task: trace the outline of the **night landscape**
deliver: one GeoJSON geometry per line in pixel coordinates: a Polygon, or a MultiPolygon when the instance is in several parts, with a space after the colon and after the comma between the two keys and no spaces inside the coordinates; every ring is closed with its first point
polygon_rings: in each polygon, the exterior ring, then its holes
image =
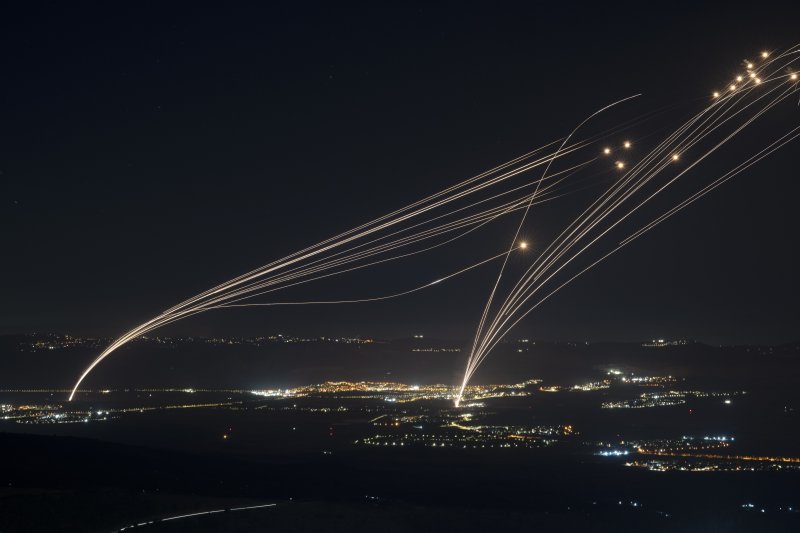
{"type": "Polygon", "coordinates": [[[800,9],[790,4],[736,6],[732,4],[466,3],[399,4],[19,4],[2,8],[3,67],[0,172],[3,253],[0,314],[0,532],[588,531],[729,532],[800,531],[800,257],[796,252],[800,109],[800,9]]]}

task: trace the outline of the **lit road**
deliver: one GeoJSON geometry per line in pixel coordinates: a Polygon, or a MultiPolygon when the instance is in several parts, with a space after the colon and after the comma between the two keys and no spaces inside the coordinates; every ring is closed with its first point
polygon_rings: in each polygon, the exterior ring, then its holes
{"type": "Polygon", "coordinates": [[[117,533],[133,529],[140,528],[156,524],[196,517],[207,516],[227,512],[233,512],[260,509],[271,507],[275,507],[277,503],[268,503],[268,504],[218,509],[191,513],[144,521],[137,523],[128,525],[118,529],[114,529],[112,533],[117,533]]]}

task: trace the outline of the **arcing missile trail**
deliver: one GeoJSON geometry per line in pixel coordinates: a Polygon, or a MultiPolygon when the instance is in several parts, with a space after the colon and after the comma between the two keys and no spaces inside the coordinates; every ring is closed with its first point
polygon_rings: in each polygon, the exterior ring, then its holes
{"type": "MultiPolygon", "coordinates": [[[[620,181],[603,194],[544,249],[528,270],[508,293],[506,300],[500,305],[485,332],[479,326],[474,347],[470,354],[460,391],[455,400],[456,406],[460,403],[464,390],[473,374],[500,340],[523,318],[556,292],[636,238],[681,209],[794,138],[790,135],[784,136],[775,148],[759,154],[727,175],[697,193],[626,239],[615,249],[603,255],[531,306],[530,300],[568,265],[633,214],[707,157],[776,105],[798,91],[792,75],[779,74],[798,60],[796,46],[758,68],[764,80],[774,82],[776,87],[762,95],[754,95],[753,90],[759,83],[732,88],[723,98],[713,103],[683,125],[627,172],[620,181]],[[696,157],[692,163],[638,203],[629,210],[602,229],[602,222],[623,206],[648,184],[664,174],[666,169],[680,161],[679,154],[686,152],[702,141],[712,140],[712,134],[724,134],[723,138],[704,153],[696,157]],[[603,230],[574,254],[568,253],[597,228],[603,230]],[[750,117],[745,114],[754,107],[755,111],[750,117]],[[734,126],[732,132],[725,130],[725,126],[734,126]],[[743,118],[741,123],[734,122],[738,118],[743,118]]],[[[610,156],[610,148],[603,151],[610,156]]]]}
{"type": "MultiPolygon", "coordinates": [[[[328,304],[363,303],[386,300],[396,298],[418,292],[481,266],[502,257],[507,256],[508,252],[501,252],[501,253],[483,260],[433,281],[409,290],[382,296],[358,299],[342,300],[312,301],[288,302],[250,303],[243,304],[231,303],[218,306],[216,308],[250,307],[261,306],[311,305],[328,304]]],[[[527,244],[523,242],[511,250],[526,249],[527,244]]]]}
{"type": "MultiPolygon", "coordinates": [[[[536,183],[536,187],[528,202],[512,239],[510,248],[502,264],[496,280],[483,311],[475,336],[471,353],[475,352],[477,344],[481,336],[487,315],[492,305],[497,290],[501,280],[511,252],[514,248],[537,193],[543,180],[546,178],[554,159],[551,159],[545,167],[540,178],[536,183]]],[[[617,101],[598,110],[581,122],[563,141],[556,152],[557,153],[564,148],[564,146],[583,125],[597,115],[610,108],[618,104],[639,96],[639,94],[617,101]]],[[[467,383],[464,383],[459,393],[459,398],[456,402],[457,405],[467,383]]],[[[626,140],[626,148],[631,145],[626,140]]],[[[468,359],[468,370],[470,363],[468,359]]]]}
{"type": "MultiPolygon", "coordinates": [[[[180,303],[148,321],[132,329],[114,341],[84,370],[70,396],[71,401],[79,385],[98,363],[126,343],[148,332],[178,320],[212,309],[248,294],[255,294],[268,287],[286,288],[289,281],[308,279],[314,274],[352,263],[357,265],[314,278],[327,277],[382,262],[404,258],[430,249],[416,250],[366,263],[360,261],[466,228],[476,227],[497,218],[506,211],[512,210],[522,199],[486,208],[483,202],[474,202],[466,206],[458,206],[447,211],[435,209],[451,204],[464,197],[477,194],[493,185],[512,183],[514,178],[532,168],[537,168],[553,158],[554,153],[533,159],[546,149],[548,145],[527,154],[399,210],[259,268],[180,303]],[[423,220],[406,227],[401,224],[415,218],[423,220]],[[471,213],[454,220],[452,215],[463,212],[471,213]],[[330,252],[351,243],[355,244],[341,251],[330,252]],[[430,210],[434,216],[423,218],[430,210]],[[430,228],[431,223],[446,221],[430,228]],[[397,226],[393,232],[384,231],[397,226]],[[400,236],[414,230],[410,235],[400,236]]],[[[573,152],[586,147],[576,143],[568,151],[573,152]]],[[[543,197],[549,192],[546,187],[538,196],[543,197]]],[[[502,195],[495,193],[489,201],[502,195]]]]}
{"type": "Polygon", "coordinates": [[[72,401],[81,383],[97,365],[121,346],[151,331],[199,313],[230,308],[379,302],[417,293],[502,258],[500,269],[481,315],[455,405],[459,404],[470,379],[496,346],[523,318],[579,276],[727,181],[800,136],[800,127],[795,127],[723,175],[697,184],[701,177],[688,182],[696,190],[669,209],[637,221],[654,200],[759,119],[798,92],[798,80],[793,68],[800,52],[796,46],[782,53],[772,53],[756,62],[747,62],[746,71],[734,77],[734,81],[711,93],[710,102],[643,155],[632,157],[658,129],[625,140],[618,137],[621,132],[643,127],[647,119],[640,117],[598,134],[579,139],[578,134],[591,119],[603,111],[604,118],[632,96],[606,106],[586,118],[566,136],[409,205],[227,281],[175,305],[117,338],[82,372],[69,397],[72,401]],[[252,299],[301,285],[393,262],[424,257],[457,241],[478,238],[482,229],[502,223],[516,212],[522,212],[509,246],[500,253],[481,260],[463,258],[463,268],[411,289],[380,296],[323,300],[260,302],[252,299]],[[553,239],[529,246],[519,240],[533,205],[557,201],[590,187],[604,185],[597,177],[611,173],[618,176],[553,239]],[[508,288],[503,286],[511,253],[531,255],[527,268],[508,288]]]}

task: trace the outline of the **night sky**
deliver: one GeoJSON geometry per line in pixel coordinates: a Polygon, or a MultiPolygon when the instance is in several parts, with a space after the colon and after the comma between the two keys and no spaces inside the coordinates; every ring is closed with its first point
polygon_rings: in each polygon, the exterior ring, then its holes
{"type": "MultiPolygon", "coordinates": [[[[588,113],[611,101],[641,91],[646,109],[676,104],[685,114],[698,109],[715,85],[730,77],[741,60],[764,48],[788,47],[800,40],[797,7],[684,7],[674,2],[584,6],[562,2],[516,7],[455,2],[434,7],[403,2],[392,5],[252,4],[250,8],[145,7],[135,2],[127,12],[114,5],[71,7],[58,3],[6,10],[0,20],[2,78],[0,85],[0,234],[1,240],[0,331],[11,334],[38,331],[113,336],[206,288],[418,199],[565,134],[588,113]]],[[[656,337],[689,338],[722,343],[779,343],[800,339],[797,238],[798,147],[796,143],[739,177],[580,280],[528,317],[518,335],[561,340],[636,340],[656,337]]],[[[432,337],[470,337],[497,270],[490,267],[406,299],[356,307],[218,311],[163,329],[163,334],[264,334],[405,336],[420,332],[432,337]]],[[[385,280],[379,271],[324,284],[321,294],[366,296],[431,280],[451,267],[431,262],[385,280]]],[[[478,243],[487,256],[497,250],[497,242],[478,243]]]]}

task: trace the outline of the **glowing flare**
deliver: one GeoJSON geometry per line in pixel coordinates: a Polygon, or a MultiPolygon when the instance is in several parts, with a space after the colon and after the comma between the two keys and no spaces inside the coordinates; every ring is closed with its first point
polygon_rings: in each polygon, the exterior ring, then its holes
{"type": "Polygon", "coordinates": [[[625,141],[623,146],[627,149],[631,147],[631,142],[629,141],[625,141]]]}
{"type": "Polygon", "coordinates": [[[527,242],[523,241],[521,243],[520,241],[519,248],[525,250],[526,249],[528,245],[527,242]]]}
{"type": "Polygon", "coordinates": [[[603,149],[603,152],[604,154],[609,155],[611,153],[611,149],[607,147],[603,149]]]}
{"type": "Polygon", "coordinates": [[[749,62],[748,61],[747,66],[746,64],[748,70],[753,68],[753,64],[749,62]]]}
{"type": "Polygon", "coordinates": [[[743,81],[743,77],[740,75],[741,76],[737,76],[736,79],[737,82],[741,82],[743,81]]]}
{"type": "Polygon", "coordinates": [[[761,57],[764,59],[768,58],[769,54],[767,51],[763,51],[761,54],[761,57]]]}
{"type": "Polygon", "coordinates": [[[619,169],[623,169],[625,166],[624,162],[620,161],[617,161],[616,163],[616,167],[619,169]]]}
{"type": "Polygon", "coordinates": [[[796,80],[798,79],[798,75],[795,73],[794,73],[790,75],[790,79],[792,80],[796,80]]]}
{"type": "MultiPolygon", "coordinates": [[[[726,116],[719,121],[715,114],[722,112],[723,107],[709,106],[673,134],[654,151],[641,158],[632,169],[621,176],[607,195],[603,195],[566,227],[553,243],[546,245],[532,266],[510,291],[506,299],[491,317],[484,311],[455,404],[459,405],[469,381],[486,358],[512,329],[529,314],[561,289],[627,244],[748,167],[792,140],[800,138],[800,125],[742,164],[682,202],[624,240],[619,245],[551,290],[547,284],[561,271],[615,227],[648,202],[662,190],[683,176],[685,172],[670,173],[670,178],[657,190],[634,205],[605,229],[600,225],[609,214],[622,206],[628,198],[657,176],[663,167],[664,160],[677,162],[683,155],[674,149],[679,146],[688,149],[730,119],[726,116]],[[582,239],[589,240],[575,252],[576,243],[582,239]],[[547,286],[547,293],[533,297],[547,286]],[[591,231],[600,232],[592,238],[591,231]]],[[[735,110],[728,115],[733,118],[757,102],[762,102],[766,94],[751,102],[748,88],[741,82],[729,85],[731,92],[743,87],[725,106],[723,111],[728,114],[728,104],[735,110]]],[[[743,123],[734,133],[753,122],[759,115],[786,98],[797,94],[794,82],[791,88],[764,104],[764,108],[752,117],[742,119],[743,123]]],[[[732,134],[703,153],[693,155],[692,160],[702,160],[731,138],[732,134]]],[[[784,54],[763,64],[765,69],[773,63],[789,56],[784,54]]],[[[621,169],[625,163],[617,160],[616,166],[621,169]]],[[[799,47],[793,47],[792,54],[800,52],[799,47]]],[[[752,79],[756,79],[756,73],[749,73],[752,79]]],[[[787,76],[792,77],[792,71],[785,71],[787,76]]],[[[748,62],[747,66],[750,70],[754,66],[748,62]]]]}
{"type": "Polygon", "coordinates": [[[720,94],[720,93],[716,91],[712,93],[714,98],[719,98],[720,94]]]}

